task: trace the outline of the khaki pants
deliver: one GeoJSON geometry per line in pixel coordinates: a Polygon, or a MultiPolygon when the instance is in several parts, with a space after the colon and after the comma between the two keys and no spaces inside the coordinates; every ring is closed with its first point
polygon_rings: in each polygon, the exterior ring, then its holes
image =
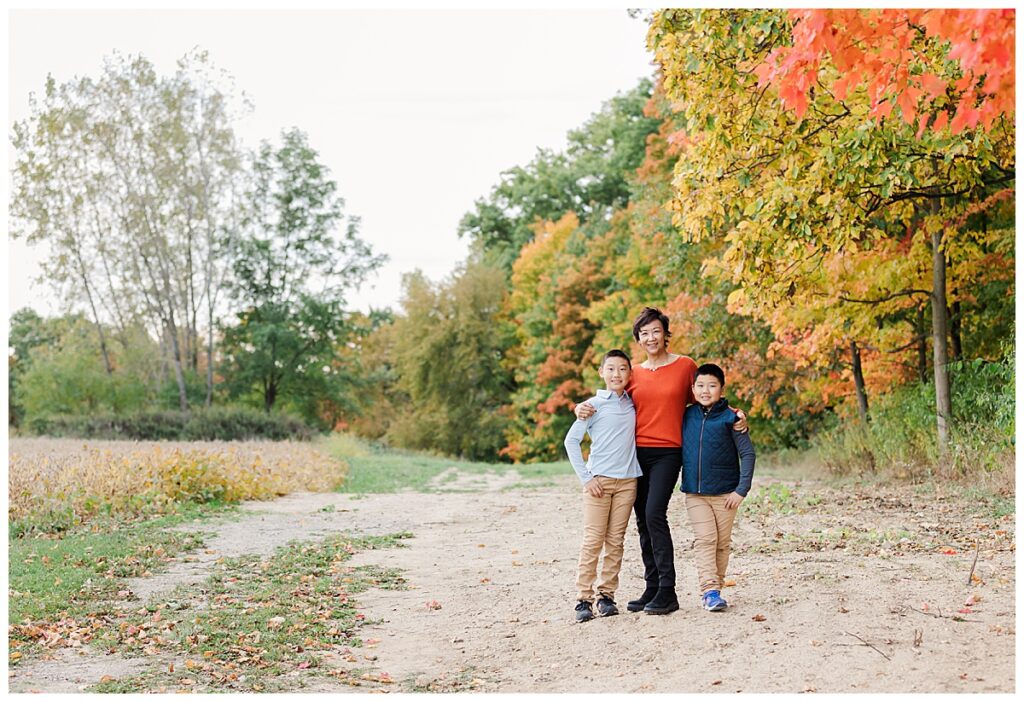
{"type": "Polygon", "coordinates": [[[624,536],[636,494],[636,478],[619,479],[602,476],[595,476],[603,490],[603,497],[597,498],[583,490],[584,536],[579,558],[577,584],[578,600],[592,602],[596,592],[614,599],[623,553],[624,536]],[[600,580],[596,583],[599,557],[603,547],[604,553],[600,580]]]}
{"type": "Polygon", "coordinates": [[[702,594],[712,590],[722,590],[730,553],[731,533],[737,509],[727,509],[724,505],[726,495],[701,495],[687,493],[685,500],[686,507],[695,538],[694,550],[700,590],[702,594]]]}

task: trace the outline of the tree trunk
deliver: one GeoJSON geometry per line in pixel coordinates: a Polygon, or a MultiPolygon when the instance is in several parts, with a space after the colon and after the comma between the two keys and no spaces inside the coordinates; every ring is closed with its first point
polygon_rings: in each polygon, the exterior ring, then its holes
{"type": "Polygon", "coordinates": [[[206,389],[205,407],[210,408],[212,404],[213,378],[213,355],[214,333],[214,321],[213,316],[214,314],[213,303],[208,291],[207,296],[209,301],[208,306],[208,340],[206,352],[207,358],[206,389]]]}
{"type": "Polygon", "coordinates": [[[183,372],[183,367],[181,349],[178,337],[178,331],[174,322],[173,311],[171,311],[167,320],[168,328],[168,336],[170,340],[172,348],[172,360],[179,393],[179,397],[180,409],[184,412],[188,411],[188,404],[185,379],[183,372]]]}
{"type": "Polygon", "coordinates": [[[925,310],[923,305],[917,309],[916,327],[919,340],[917,348],[917,361],[919,381],[923,384],[928,382],[927,367],[927,343],[925,321],[925,310]]]}
{"type": "Polygon", "coordinates": [[[112,375],[113,370],[108,351],[105,335],[93,296],[92,288],[89,282],[88,272],[77,239],[73,239],[72,247],[81,280],[92,315],[93,321],[97,330],[101,352],[107,375],[112,375]]]}
{"type": "Polygon", "coordinates": [[[853,373],[858,403],[859,414],[863,423],[867,425],[869,420],[868,415],[868,401],[866,393],[861,363],[861,358],[859,349],[855,340],[851,340],[850,345],[853,373]]]}
{"type": "Polygon", "coordinates": [[[276,399],[277,391],[276,382],[271,382],[265,386],[264,400],[265,402],[265,411],[269,413],[271,410],[276,399]]]}
{"type": "MultiPolygon", "coordinates": [[[[948,455],[949,435],[952,414],[948,368],[948,335],[946,309],[946,268],[945,257],[942,247],[942,229],[932,233],[933,265],[932,323],[933,358],[935,387],[938,449],[941,459],[948,455]]],[[[933,204],[933,212],[938,210],[938,202],[933,204]]]]}

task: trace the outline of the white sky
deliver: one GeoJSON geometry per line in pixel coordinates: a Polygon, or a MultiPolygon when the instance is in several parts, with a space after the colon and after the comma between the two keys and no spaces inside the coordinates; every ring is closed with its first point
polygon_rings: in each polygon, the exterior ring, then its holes
{"type": "MultiPolygon", "coordinates": [[[[144,54],[164,73],[172,72],[175,60],[197,45],[208,50],[214,65],[229,72],[256,107],[238,131],[250,145],[262,138],[276,139],[283,128],[297,126],[305,131],[336,179],[348,213],[361,216],[361,236],[391,260],[351,301],[356,308],[394,306],[399,298],[401,274],[419,268],[436,281],[466,256],[468,241],[457,238],[457,223],[476,198],[487,195],[502,170],[531,161],[538,147],[564,148],[566,131],[581,125],[605,101],[654,73],[645,45],[646,25],[642,18],[631,19],[624,9],[573,10],[217,10],[61,10],[12,10],[8,16],[8,125],[28,115],[28,93],[41,92],[48,72],[59,82],[78,74],[98,75],[102,57],[114,51],[144,54]]],[[[9,311],[28,305],[47,315],[59,311],[47,284],[33,283],[46,252],[19,242],[9,242],[9,311]]]]}

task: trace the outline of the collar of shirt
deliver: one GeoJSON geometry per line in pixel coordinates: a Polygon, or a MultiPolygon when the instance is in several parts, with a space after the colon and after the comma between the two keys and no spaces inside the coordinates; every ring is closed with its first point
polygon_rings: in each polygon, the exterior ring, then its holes
{"type": "MultiPolygon", "coordinates": [[[[616,393],[613,391],[605,389],[597,389],[596,396],[603,399],[608,399],[617,398],[616,393]]],[[[620,400],[625,399],[631,401],[631,399],[626,391],[623,391],[622,395],[617,397],[620,400]]]]}

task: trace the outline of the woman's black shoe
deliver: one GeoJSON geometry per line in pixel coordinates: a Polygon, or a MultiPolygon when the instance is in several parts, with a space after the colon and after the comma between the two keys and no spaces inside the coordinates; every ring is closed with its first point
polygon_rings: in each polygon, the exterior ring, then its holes
{"type": "Polygon", "coordinates": [[[639,599],[632,600],[627,603],[627,610],[631,612],[638,612],[643,610],[648,603],[652,601],[658,592],[658,587],[647,587],[639,599]]]}
{"type": "Polygon", "coordinates": [[[658,588],[657,595],[644,606],[643,611],[648,614],[666,614],[678,610],[679,606],[676,594],[674,588],[671,587],[667,588],[658,588]]]}

